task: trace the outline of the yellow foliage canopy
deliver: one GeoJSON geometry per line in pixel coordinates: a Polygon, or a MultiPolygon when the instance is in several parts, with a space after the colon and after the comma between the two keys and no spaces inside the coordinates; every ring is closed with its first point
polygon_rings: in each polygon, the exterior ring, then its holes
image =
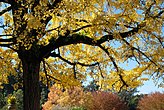
{"type": "MultiPolygon", "coordinates": [[[[46,81],[52,79],[66,87],[70,85],[80,85],[79,81],[85,81],[89,76],[98,81],[102,88],[107,89],[130,88],[136,87],[142,84],[143,79],[141,77],[143,73],[155,76],[157,78],[163,78],[164,54],[164,39],[163,34],[164,14],[164,5],[163,0],[148,0],[144,1],[132,0],[57,0],[41,0],[37,3],[36,0],[29,0],[25,2],[18,0],[12,2],[5,0],[5,2],[1,4],[4,9],[1,13],[2,22],[1,25],[3,31],[0,37],[0,46],[9,48],[19,53],[24,52],[29,52],[43,61],[41,65],[40,74],[42,80],[49,85],[46,81]],[[128,71],[121,67],[120,64],[128,61],[133,59],[136,63],[136,67],[128,71]],[[113,84],[116,87],[112,87],[113,84]]],[[[6,68],[10,72],[10,68],[4,67],[10,65],[8,61],[5,65],[0,58],[1,70],[5,71],[6,68]]],[[[10,52],[1,55],[1,57],[6,57],[10,52]]],[[[6,77],[6,71],[0,76],[6,77]]]]}

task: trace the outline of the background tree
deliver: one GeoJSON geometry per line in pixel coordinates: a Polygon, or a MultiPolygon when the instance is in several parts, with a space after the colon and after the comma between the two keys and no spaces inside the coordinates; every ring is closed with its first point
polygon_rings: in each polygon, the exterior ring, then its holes
{"type": "Polygon", "coordinates": [[[139,102],[137,108],[139,110],[149,110],[153,109],[156,110],[160,110],[164,109],[164,100],[163,102],[164,93],[156,92],[154,93],[148,94],[144,96],[143,97],[139,102]]]}
{"type": "Polygon", "coordinates": [[[79,80],[85,81],[87,75],[89,75],[100,82],[99,84],[103,89],[112,88],[116,89],[118,91],[132,87],[136,87],[140,82],[138,83],[139,78],[144,72],[151,75],[158,79],[163,78],[163,47],[164,49],[163,38],[164,40],[162,29],[163,29],[164,11],[164,4],[162,0],[128,0],[130,1],[120,0],[115,1],[111,0],[103,0],[99,1],[95,0],[88,1],[88,0],[16,0],[2,0],[0,2],[2,9],[0,13],[1,17],[0,26],[2,33],[0,36],[0,46],[9,48],[18,54],[19,59],[21,60],[23,73],[24,101],[24,110],[39,110],[39,101],[40,97],[39,82],[39,75],[44,76],[47,81],[47,86],[52,84],[51,79],[55,80],[58,83],[65,87],[69,87],[69,85],[80,85],[79,80]],[[119,65],[130,60],[137,62],[136,68],[132,69],[132,71],[126,71],[119,65]],[[54,66],[51,66],[47,63],[47,59],[52,61],[54,66]],[[117,80],[113,80],[112,85],[110,82],[111,77],[109,73],[112,73],[112,77],[117,80]],[[45,76],[41,73],[39,74],[40,69],[45,72],[45,76]],[[134,75],[133,81],[130,80],[134,75]],[[109,84],[113,86],[106,86],[109,84]],[[41,65],[44,68],[40,68],[41,65]]]}
{"type": "Polygon", "coordinates": [[[124,90],[119,93],[118,94],[119,97],[124,101],[125,101],[129,108],[129,110],[136,110],[138,105],[139,100],[145,95],[141,94],[140,95],[136,93],[138,92],[137,89],[138,88],[134,88],[129,90],[124,90]]]}

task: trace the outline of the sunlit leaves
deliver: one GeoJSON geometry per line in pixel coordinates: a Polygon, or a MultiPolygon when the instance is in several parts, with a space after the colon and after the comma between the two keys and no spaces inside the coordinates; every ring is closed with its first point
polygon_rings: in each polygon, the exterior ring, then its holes
{"type": "MultiPolygon", "coordinates": [[[[42,48],[50,44],[54,44],[49,51],[40,59],[45,60],[45,68],[47,72],[46,76],[43,64],[39,74],[42,76],[41,81],[42,79],[45,84],[48,78],[52,79],[52,77],[56,78],[56,82],[65,87],[72,85],[80,85],[80,82],[85,81],[88,76],[94,79],[100,80],[100,82],[111,89],[113,88],[117,90],[123,85],[119,75],[120,73],[129,87],[134,88],[142,84],[142,80],[146,80],[140,78],[143,73],[142,69],[146,68],[144,72],[150,75],[157,73],[156,78],[163,77],[163,58],[164,54],[163,50],[164,46],[163,41],[163,27],[164,17],[163,13],[164,9],[162,0],[158,0],[154,1],[150,0],[140,0],[142,1],[134,0],[92,0],[64,0],[60,1],[54,0],[41,0],[38,2],[31,0],[25,2],[21,1],[15,1],[17,8],[13,8],[12,13],[5,13],[2,18],[2,26],[3,34],[13,34],[14,41],[10,48],[25,50],[42,50],[42,48]],[[69,40],[73,34],[82,35],[93,39],[92,46],[81,44],[77,44],[69,40]],[[136,68],[131,68],[131,70],[123,70],[127,67],[120,67],[119,64],[131,61],[131,60],[135,61],[136,68]],[[112,37],[107,39],[99,45],[97,42],[105,35],[109,35],[112,37]],[[58,42],[61,38],[67,40],[73,45],[63,44],[64,48],[59,46],[65,42],[58,42]],[[54,58],[48,58],[48,54],[54,52],[59,55],[54,58]],[[98,61],[97,65],[87,67],[83,65],[88,65],[94,63],[98,61]],[[100,46],[104,47],[103,51],[100,47],[100,46]],[[130,80],[134,78],[134,82],[130,80]],[[116,86],[114,88],[110,85],[116,86]],[[105,49],[108,52],[104,52],[105,49]],[[45,55],[47,59],[44,59],[45,55]],[[47,74],[52,76],[51,78],[47,74]]],[[[9,38],[5,36],[4,37],[0,37],[0,39],[9,38]]],[[[83,41],[77,41],[80,43],[83,41]]],[[[45,49],[49,50],[49,48],[45,49]]]]}
{"type": "Polygon", "coordinates": [[[2,16],[4,16],[5,24],[6,25],[12,24],[13,22],[13,20],[9,13],[6,13],[2,16]]]}
{"type": "Polygon", "coordinates": [[[102,78],[98,81],[98,85],[102,88],[100,89],[107,90],[118,91],[116,92],[120,91],[121,86],[122,87],[127,90],[130,88],[135,88],[142,85],[143,83],[143,81],[149,80],[146,78],[142,78],[142,74],[145,69],[144,67],[138,68],[138,67],[131,70],[128,71],[126,70],[119,71],[121,72],[119,73],[112,71],[104,78],[102,78]],[[117,74],[120,74],[121,75],[123,80],[125,81],[128,86],[127,88],[127,86],[123,86],[123,82],[121,80],[119,75],[117,74]]]}
{"type": "Polygon", "coordinates": [[[1,64],[0,68],[1,72],[0,70],[0,87],[2,87],[1,83],[2,84],[7,84],[8,82],[8,76],[13,75],[15,76],[17,74],[15,68],[13,68],[17,66],[15,64],[17,63],[15,62],[16,60],[14,59],[18,57],[12,52],[14,51],[8,50],[2,50],[4,49],[0,48],[0,66],[1,64]]]}
{"type": "Polygon", "coordinates": [[[39,17],[34,17],[34,16],[30,14],[26,14],[24,17],[26,21],[27,19],[27,29],[38,29],[41,25],[41,21],[40,23],[39,17]]]}
{"type": "Polygon", "coordinates": [[[53,85],[50,90],[50,93],[48,95],[49,98],[47,102],[43,105],[43,109],[58,109],[64,107],[62,108],[66,107],[70,107],[66,109],[68,109],[72,107],[81,106],[86,108],[91,106],[92,102],[92,94],[90,92],[86,92],[80,87],[75,86],[71,88],[67,89],[63,92],[62,89],[57,88],[55,85],[53,85]]]}

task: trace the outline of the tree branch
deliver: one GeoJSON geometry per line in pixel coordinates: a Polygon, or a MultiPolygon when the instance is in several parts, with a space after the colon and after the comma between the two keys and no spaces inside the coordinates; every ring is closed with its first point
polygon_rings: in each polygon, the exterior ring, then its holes
{"type": "Polygon", "coordinates": [[[57,54],[54,52],[49,55],[52,57],[57,57],[64,61],[65,62],[71,65],[75,65],[78,64],[82,66],[93,66],[98,65],[98,62],[91,64],[86,64],[79,62],[74,62],[74,63],[66,59],[61,56],[59,55],[61,54],[57,54]]]}
{"type": "Polygon", "coordinates": [[[74,78],[77,79],[76,72],[76,65],[77,64],[73,65],[73,68],[74,78]]]}
{"type": "Polygon", "coordinates": [[[107,49],[104,49],[106,48],[100,45],[99,46],[105,53],[106,51],[106,53],[109,57],[113,64],[119,76],[119,77],[123,84],[121,88],[122,90],[122,87],[126,86],[127,88],[128,86],[128,85],[123,78],[123,77],[120,72],[119,68],[114,59],[109,53],[107,49]]]}
{"type": "Polygon", "coordinates": [[[13,40],[13,38],[8,38],[10,39],[0,39],[0,42],[12,42],[13,40]]]}
{"type": "Polygon", "coordinates": [[[55,0],[52,5],[52,7],[56,7],[58,4],[62,2],[62,0],[55,0]]]}
{"type": "Polygon", "coordinates": [[[0,44],[0,46],[5,47],[11,47],[9,46],[13,45],[13,43],[8,43],[10,44],[0,44]]]}
{"type": "Polygon", "coordinates": [[[1,0],[0,2],[7,3],[11,3],[9,1],[11,0],[1,0]]]}
{"type": "Polygon", "coordinates": [[[98,62],[98,67],[100,71],[101,77],[104,78],[101,68],[99,63],[98,62]]]}
{"type": "Polygon", "coordinates": [[[0,16],[1,16],[5,13],[11,10],[13,8],[10,6],[0,12],[0,16]]]}
{"type": "Polygon", "coordinates": [[[59,79],[55,78],[52,76],[48,74],[46,75],[53,79],[57,81],[61,82],[59,79]]]}
{"type": "MultiPolygon", "coordinates": [[[[115,39],[114,35],[112,34],[105,35],[100,38],[101,39],[96,40],[87,36],[83,35],[75,34],[71,35],[67,34],[68,35],[62,35],[64,36],[60,35],[57,39],[53,38],[52,38],[48,41],[50,42],[47,46],[43,46],[41,49],[42,56],[44,57],[48,57],[47,55],[53,50],[62,46],[66,46],[67,45],[81,43],[90,45],[95,46],[99,45],[107,41],[115,39]]],[[[125,32],[120,33],[120,36],[123,38],[129,37],[129,36],[133,35],[139,31],[139,29],[145,26],[146,25],[142,23],[140,24],[135,28],[132,29],[132,30],[125,32]]]]}
{"type": "Polygon", "coordinates": [[[85,28],[91,27],[93,25],[87,25],[83,26],[77,29],[71,31],[73,32],[77,32],[85,28]]]}
{"type": "Polygon", "coordinates": [[[45,62],[44,58],[43,60],[42,63],[43,61],[43,66],[46,77],[47,83],[47,90],[49,87],[49,81],[47,72],[45,62]]]}
{"type": "Polygon", "coordinates": [[[121,39],[133,50],[131,51],[136,50],[144,56],[151,62],[156,66],[158,66],[154,61],[149,58],[146,54],[137,48],[133,46],[128,42],[124,39],[121,39]]]}
{"type": "MultiPolygon", "coordinates": [[[[48,77],[60,82],[61,82],[59,79],[55,78],[52,76],[48,74],[47,75],[48,77]]],[[[44,61],[45,64],[47,64],[48,67],[51,71],[52,73],[51,67],[50,69],[50,65],[48,65],[49,64],[44,61]]]]}
{"type": "Polygon", "coordinates": [[[164,10],[163,10],[161,11],[156,15],[152,17],[154,18],[157,18],[161,16],[164,12],[164,10]]]}
{"type": "MultiPolygon", "coordinates": [[[[64,46],[72,44],[82,43],[94,46],[98,46],[107,53],[107,54],[113,63],[113,64],[117,71],[119,73],[119,68],[117,66],[116,61],[115,63],[114,59],[105,48],[101,46],[101,44],[109,40],[111,40],[115,39],[113,35],[111,34],[102,36],[100,39],[96,40],[94,40],[94,39],[84,35],[74,34],[72,35],[67,36],[69,35],[66,36],[68,37],[64,36],[60,36],[56,39],[52,38],[50,41],[50,42],[47,46],[43,47],[41,51],[42,51],[42,55],[44,55],[48,57],[48,56],[52,56],[61,58],[61,59],[69,64],[74,65],[76,64],[74,63],[73,63],[61,57],[60,55],[50,53],[51,51],[52,50],[58,48],[62,46],[64,46]]],[[[129,36],[133,35],[139,31],[139,29],[145,26],[145,24],[141,24],[136,27],[138,28],[134,28],[131,30],[126,32],[120,33],[120,36],[123,38],[129,37],[129,36]]],[[[122,87],[124,86],[128,87],[128,83],[127,85],[123,78],[121,74],[119,74],[119,78],[120,76],[120,79],[123,83],[122,87]]]]}
{"type": "Polygon", "coordinates": [[[7,36],[12,36],[12,34],[8,34],[4,35],[0,35],[0,37],[7,36]]]}

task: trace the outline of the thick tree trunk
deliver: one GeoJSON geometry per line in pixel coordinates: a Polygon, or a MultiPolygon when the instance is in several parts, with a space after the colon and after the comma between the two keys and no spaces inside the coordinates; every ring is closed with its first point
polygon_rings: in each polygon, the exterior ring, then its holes
{"type": "Polygon", "coordinates": [[[33,58],[31,57],[22,57],[21,60],[22,60],[23,70],[23,80],[24,96],[24,110],[39,110],[40,108],[40,99],[39,78],[40,61],[37,59],[27,59],[29,58],[33,58]]]}

